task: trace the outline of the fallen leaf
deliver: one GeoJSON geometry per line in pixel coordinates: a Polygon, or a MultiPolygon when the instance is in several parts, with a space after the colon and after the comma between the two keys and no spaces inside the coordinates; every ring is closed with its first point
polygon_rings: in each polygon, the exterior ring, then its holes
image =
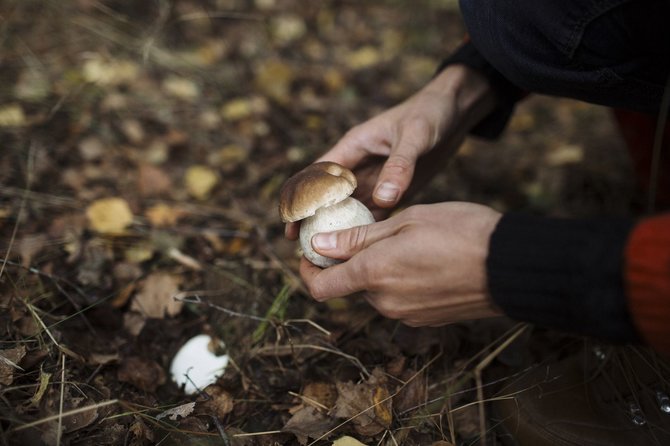
{"type": "Polygon", "coordinates": [[[82,68],[82,75],[86,81],[99,84],[103,86],[109,86],[125,84],[130,82],[136,79],[139,72],[139,68],[137,64],[128,60],[108,59],[96,54],[85,62],[82,68]]]}
{"type": "Polygon", "coordinates": [[[26,349],[24,345],[20,345],[11,349],[0,350],[0,384],[7,385],[7,386],[11,385],[14,379],[14,374],[16,370],[22,371],[18,364],[25,355],[26,353],[26,349]]]}
{"type": "Polygon", "coordinates": [[[343,436],[336,440],[332,443],[332,446],[366,446],[365,444],[352,437],[348,436],[343,436]]]}
{"type": "Polygon", "coordinates": [[[374,436],[390,426],[392,420],[391,401],[387,387],[387,380],[381,368],[376,368],[369,379],[363,383],[337,382],[338,397],[333,414],[339,418],[351,419],[358,434],[366,436],[374,436]]]}
{"type": "Polygon", "coordinates": [[[39,386],[37,390],[29,402],[29,407],[34,407],[38,406],[48,388],[52,375],[41,370],[40,373],[40,382],[39,386]]]}
{"type": "Polygon", "coordinates": [[[82,158],[86,161],[94,161],[100,159],[105,154],[106,150],[105,146],[99,137],[89,137],[80,141],[78,145],[78,151],[82,158]]]}
{"type": "Polygon", "coordinates": [[[92,229],[102,234],[113,235],[120,235],[133,222],[133,215],[128,204],[124,199],[116,197],[98,199],[90,204],[86,210],[86,215],[92,229]]]}
{"type": "Polygon", "coordinates": [[[185,101],[192,101],[196,99],[200,96],[200,89],[192,80],[175,76],[171,76],[163,81],[163,90],[169,95],[185,101]]]}
{"type": "Polygon", "coordinates": [[[365,46],[350,53],[346,57],[346,65],[353,70],[360,70],[372,67],[380,62],[382,58],[380,51],[374,47],[370,46],[365,46]]]}
{"type": "Polygon", "coordinates": [[[257,88],[271,98],[281,103],[288,103],[290,96],[290,88],[294,78],[293,68],[287,64],[277,60],[269,60],[261,63],[256,67],[255,84],[257,88]]]}
{"type": "Polygon", "coordinates": [[[135,244],[124,250],[124,258],[127,262],[137,264],[144,262],[152,258],[155,252],[155,250],[151,243],[147,242],[139,242],[135,244]]]}
{"type": "Polygon", "coordinates": [[[310,382],[305,385],[301,394],[304,399],[305,403],[310,404],[317,403],[320,407],[328,409],[332,408],[335,404],[338,395],[336,386],[332,383],[326,382],[310,382]]]}
{"type": "Polygon", "coordinates": [[[160,203],[148,208],[145,212],[145,216],[153,227],[161,228],[174,226],[185,213],[179,208],[167,205],[168,204],[160,203]]]}
{"type": "Polygon", "coordinates": [[[146,357],[132,356],[123,360],[117,372],[117,377],[120,381],[129,383],[139,389],[148,392],[153,392],[161,385],[165,383],[166,379],[166,375],[164,369],[156,362],[146,357]]]}
{"type": "Polygon", "coordinates": [[[34,235],[23,236],[17,243],[17,250],[21,257],[21,264],[26,268],[30,266],[33,258],[44,247],[48,240],[47,236],[44,234],[38,234],[34,235]]]}
{"type": "Polygon", "coordinates": [[[18,127],[26,125],[26,118],[22,107],[18,104],[11,104],[0,107],[0,127],[18,127]]]}
{"type": "Polygon", "coordinates": [[[224,119],[231,121],[236,121],[250,117],[253,113],[253,109],[252,104],[250,99],[246,98],[237,98],[227,102],[222,106],[221,113],[224,119]]]}
{"type": "Polygon", "coordinates": [[[234,398],[230,393],[215,385],[205,387],[204,392],[210,397],[198,404],[207,410],[213,412],[219,419],[223,419],[227,415],[233,411],[234,407],[234,398]]]}
{"type": "Polygon", "coordinates": [[[157,272],[149,275],[132,301],[130,309],[136,311],[149,318],[163,318],[166,316],[175,316],[182,310],[183,303],[172,298],[179,292],[179,285],[181,281],[178,277],[162,272],[157,272]]]}
{"type": "Polygon", "coordinates": [[[301,444],[306,444],[309,438],[319,438],[330,430],[335,426],[335,421],[330,417],[324,414],[316,408],[309,406],[305,406],[293,415],[287,422],[281,430],[293,433],[301,444]]]}
{"type": "Polygon", "coordinates": [[[283,14],[274,18],[271,23],[272,33],[275,41],[282,45],[290,43],[304,36],[307,30],[304,20],[299,15],[291,14],[283,14]]]}
{"type": "Polygon", "coordinates": [[[200,165],[195,165],[188,168],[185,175],[185,185],[190,195],[199,200],[204,200],[208,198],[212,190],[218,181],[218,176],[214,170],[206,166],[200,165]]]}
{"type": "Polygon", "coordinates": [[[144,197],[149,197],[158,196],[164,194],[169,194],[172,190],[173,186],[171,177],[162,169],[151,164],[143,163],[138,167],[138,192],[144,197]]]}
{"type": "Polygon", "coordinates": [[[195,407],[196,402],[189,402],[173,408],[167,410],[157,415],[156,415],[155,419],[159,420],[166,417],[173,421],[176,421],[180,418],[184,418],[191,414],[195,407]]]}

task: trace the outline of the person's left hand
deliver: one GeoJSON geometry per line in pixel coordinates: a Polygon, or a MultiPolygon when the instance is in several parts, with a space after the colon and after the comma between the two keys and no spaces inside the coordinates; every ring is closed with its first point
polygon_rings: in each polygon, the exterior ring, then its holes
{"type": "Polygon", "coordinates": [[[452,202],[428,205],[413,206],[382,222],[329,233],[317,234],[312,240],[313,247],[321,254],[346,261],[326,269],[314,266],[303,257],[300,268],[301,275],[312,296],[319,302],[361,291],[370,304],[386,317],[398,319],[411,326],[436,326],[454,322],[501,315],[492,302],[487,290],[485,261],[488,253],[489,239],[502,214],[492,209],[478,204],[452,202]]]}

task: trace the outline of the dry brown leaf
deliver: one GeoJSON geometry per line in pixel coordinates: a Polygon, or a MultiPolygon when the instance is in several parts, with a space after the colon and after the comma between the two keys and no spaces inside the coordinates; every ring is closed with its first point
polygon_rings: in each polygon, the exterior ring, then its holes
{"type": "Polygon", "coordinates": [[[376,368],[368,380],[357,384],[350,382],[344,383],[340,382],[336,384],[339,395],[334,410],[334,415],[340,418],[351,419],[358,434],[366,436],[373,436],[388,428],[392,420],[391,401],[387,387],[387,380],[381,368],[376,368]]]}
{"type": "Polygon", "coordinates": [[[102,234],[111,235],[119,235],[123,233],[128,226],[132,223],[133,215],[128,204],[124,199],[116,197],[98,199],[90,204],[85,212],[92,229],[102,234]]]}
{"type": "Polygon", "coordinates": [[[422,373],[417,376],[414,376],[416,372],[410,369],[405,371],[399,378],[408,383],[393,397],[393,408],[398,413],[402,413],[411,409],[423,407],[423,405],[426,401],[426,383],[422,373]]]}
{"type": "Polygon", "coordinates": [[[7,386],[11,385],[14,379],[14,372],[22,369],[17,365],[26,354],[26,349],[24,345],[20,345],[11,349],[0,350],[0,384],[7,385],[7,386]]]}
{"type": "Polygon", "coordinates": [[[212,412],[220,419],[224,418],[224,417],[234,410],[234,398],[230,393],[215,385],[210,385],[203,390],[210,398],[199,403],[199,406],[203,407],[206,411],[212,412]]]}
{"type": "Polygon", "coordinates": [[[138,167],[138,192],[145,197],[157,196],[170,193],[173,187],[171,177],[162,169],[151,164],[143,163],[138,167]]]}
{"type": "Polygon", "coordinates": [[[337,388],[333,383],[323,382],[312,382],[306,384],[302,391],[302,396],[306,399],[304,400],[308,405],[312,400],[321,406],[329,409],[333,407],[337,399],[337,388]]]}
{"type": "Polygon", "coordinates": [[[301,444],[306,444],[309,438],[319,438],[330,430],[335,426],[335,422],[332,418],[325,415],[316,408],[309,406],[305,406],[294,414],[285,425],[282,430],[293,433],[301,444]]]}
{"type": "Polygon", "coordinates": [[[151,207],[145,211],[145,215],[152,226],[159,228],[174,226],[185,213],[182,209],[168,205],[163,203],[159,203],[151,207]]]}
{"type": "Polygon", "coordinates": [[[117,372],[117,377],[120,381],[129,383],[141,390],[149,392],[153,392],[161,385],[165,383],[166,379],[166,374],[162,367],[157,363],[149,358],[137,356],[132,356],[123,360],[117,372]]]}
{"type": "Polygon", "coordinates": [[[173,275],[161,272],[157,272],[148,276],[141,286],[140,290],[135,296],[131,305],[131,310],[141,313],[144,317],[155,318],[163,318],[167,316],[171,317],[177,315],[181,310],[183,303],[173,298],[179,291],[180,278],[173,275]]]}
{"type": "Polygon", "coordinates": [[[36,234],[22,237],[17,243],[17,250],[21,257],[21,263],[25,268],[29,267],[35,254],[39,253],[48,241],[46,234],[36,234]]]}

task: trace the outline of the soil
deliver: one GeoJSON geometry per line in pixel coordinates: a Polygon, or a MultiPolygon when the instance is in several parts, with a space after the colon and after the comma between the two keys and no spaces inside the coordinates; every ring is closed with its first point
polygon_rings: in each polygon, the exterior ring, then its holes
{"type": "MultiPolygon", "coordinates": [[[[394,1],[220,0],[167,0],[143,2],[81,0],[62,2],[11,0],[0,6],[0,321],[0,445],[101,445],[190,444],[195,445],[358,444],[411,445],[479,444],[484,434],[495,444],[492,424],[481,430],[476,378],[482,367],[483,393],[492,398],[500,382],[528,365],[553,360],[580,346],[582,340],[504,320],[467,322],[438,328],[411,328],[378,315],[359,296],[318,304],[306,293],[297,273],[297,244],[285,239],[276,209],[278,190],[283,181],[333,145],[348,129],[409,96],[429,80],[440,61],[458,46],[464,32],[455,0],[394,1]],[[217,383],[188,396],[169,377],[170,362],[181,345],[203,332],[231,359],[217,383]],[[487,356],[524,329],[518,339],[488,362],[487,356]]],[[[628,158],[607,109],[564,99],[533,96],[520,103],[504,134],[496,142],[470,138],[452,161],[414,198],[414,203],[466,199],[502,210],[561,216],[626,215],[635,197],[628,158]]]]}

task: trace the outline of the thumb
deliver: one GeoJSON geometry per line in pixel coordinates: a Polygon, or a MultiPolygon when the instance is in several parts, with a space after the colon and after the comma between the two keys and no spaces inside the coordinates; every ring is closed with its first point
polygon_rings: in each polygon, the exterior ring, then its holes
{"type": "Polygon", "coordinates": [[[384,221],[337,231],[324,233],[319,233],[314,235],[311,240],[312,247],[320,254],[329,257],[342,260],[347,260],[359,252],[380,240],[387,238],[395,234],[397,226],[392,218],[384,221]]]}
{"type": "Polygon", "coordinates": [[[430,145],[431,137],[431,132],[428,124],[423,121],[416,120],[403,125],[397,143],[393,148],[379,175],[376,187],[373,194],[373,198],[376,204],[381,207],[391,207],[396,205],[411,183],[415,169],[415,165],[420,154],[426,152],[430,145]]]}

